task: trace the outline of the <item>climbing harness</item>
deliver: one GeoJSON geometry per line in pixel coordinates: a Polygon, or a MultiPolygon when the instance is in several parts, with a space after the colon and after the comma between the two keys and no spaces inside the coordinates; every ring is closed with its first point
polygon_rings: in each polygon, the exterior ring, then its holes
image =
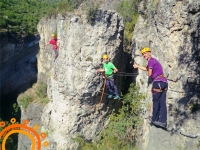
{"type": "Polygon", "coordinates": [[[160,75],[159,75],[154,79],[163,78],[167,78],[162,74],[160,75]]]}
{"type": "Polygon", "coordinates": [[[163,92],[163,91],[168,89],[166,88],[163,90],[162,91],[160,87],[160,89],[153,88],[152,90],[156,92],[163,92]]]}

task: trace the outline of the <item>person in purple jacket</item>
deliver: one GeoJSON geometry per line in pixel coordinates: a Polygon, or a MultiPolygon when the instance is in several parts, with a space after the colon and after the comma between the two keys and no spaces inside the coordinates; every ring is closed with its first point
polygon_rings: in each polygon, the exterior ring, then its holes
{"type": "Polygon", "coordinates": [[[148,72],[148,76],[151,77],[152,77],[153,81],[152,86],[153,108],[152,117],[150,120],[153,124],[164,127],[168,126],[167,125],[167,114],[166,99],[166,95],[168,87],[167,79],[164,76],[163,69],[159,61],[151,56],[151,52],[150,48],[146,47],[142,49],[141,52],[144,58],[145,59],[149,62],[148,63],[147,67],[141,66],[135,63],[133,65],[134,68],[138,68],[140,69],[148,72]]]}

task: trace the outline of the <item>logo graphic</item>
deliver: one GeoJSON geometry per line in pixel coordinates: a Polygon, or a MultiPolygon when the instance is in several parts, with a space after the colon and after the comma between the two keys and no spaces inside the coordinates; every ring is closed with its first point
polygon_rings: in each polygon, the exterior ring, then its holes
{"type": "Polygon", "coordinates": [[[20,133],[25,135],[30,138],[30,139],[32,143],[31,150],[36,150],[34,149],[41,150],[41,145],[43,145],[45,147],[49,145],[48,141],[45,141],[41,142],[41,138],[44,139],[47,137],[46,133],[42,132],[39,135],[36,131],[40,128],[39,127],[36,123],[33,127],[33,128],[28,127],[27,125],[29,122],[26,118],[23,122],[23,124],[14,124],[16,123],[16,119],[14,118],[13,117],[10,121],[12,124],[6,127],[6,123],[3,121],[0,122],[0,127],[4,128],[0,133],[0,139],[3,139],[2,144],[2,150],[6,150],[5,146],[6,142],[6,141],[10,135],[16,133],[20,133]]]}

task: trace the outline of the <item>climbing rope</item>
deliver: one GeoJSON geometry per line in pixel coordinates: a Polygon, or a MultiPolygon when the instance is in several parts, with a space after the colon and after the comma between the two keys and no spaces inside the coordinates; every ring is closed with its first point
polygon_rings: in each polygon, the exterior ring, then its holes
{"type": "Polygon", "coordinates": [[[180,134],[185,136],[188,137],[192,138],[196,138],[200,136],[200,133],[193,135],[194,134],[189,134],[184,132],[182,128],[180,131],[180,134]]]}
{"type": "Polygon", "coordinates": [[[105,78],[104,83],[102,91],[102,94],[100,99],[99,106],[101,105],[103,96],[104,94],[105,87],[106,83],[106,79],[105,78]]]}

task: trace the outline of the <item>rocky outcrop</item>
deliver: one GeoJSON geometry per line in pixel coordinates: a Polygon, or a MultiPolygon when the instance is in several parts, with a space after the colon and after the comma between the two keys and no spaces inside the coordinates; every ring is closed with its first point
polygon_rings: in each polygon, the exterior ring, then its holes
{"type": "MultiPolygon", "coordinates": [[[[124,27],[122,19],[117,13],[107,10],[97,10],[95,17],[95,21],[92,25],[89,24],[85,14],[79,14],[79,16],[72,14],[66,16],[58,15],[49,19],[42,19],[37,27],[41,37],[40,43],[40,50],[38,56],[38,82],[42,81],[48,83],[48,96],[50,101],[44,108],[42,116],[42,131],[48,132],[48,140],[50,144],[48,148],[50,150],[76,149],[78,146],[76,142],[72,139],[79,134],[83,136],[88,140],[92,140],[102,129],[103,125],[106,120],[102,119],[107,115],[109,110],[113,107],[112,105],[118,101],[109,100],[104,96],[102,103],[100,103],[101,89],[103,82],[102,78],[96,74],[95,69],[102,67],[102,57],[104,53],[108,54],[111,60],[119,70],[124,71],[124,66],[122,65],[125,60],[123,49],[123,31],[124,27]],[[44,46],[50,39],[51,33],[56,33],[59,40],[59,55],[55,62],[53,62],[53,58],[54,54],[51,47],[44,48],[44,46]]],[[[115,79],[119,88],[121,84],[121,77],[115,79]]]]}
{"type": "Polygon", "coordinates": [[[18,91],[26,90],[26,88],[30,87],[32,83],[36,81],[37,77],[37,64],[36,53],[37,55],[39,49],[38,44],[39,36],[30,38],[30,37],[17,38],[17,37],[8,33],[3,33],[0,35],[1,39],[0,46],[1,47],[0,54],[1,52],[0,61],[1,64],[0,67],[1,72],[0,73],[0,86],[1,94],[6,94],[14,91],[18,91]]]}
{"type": "MultiPolygon", "coordinates": [[[[28,126],[39,132],[40,128],[41,128],[41,117],[43,110],[44,107],[39,103],[38,104],[36,103],[31,102],[26,109],[25,109],[21,107],[21,122],[24,123],[24,120],[28,120],[29,121],[28,126]],[[39,129],[39,130],[36,130],[34,127],[37,125],[39,129]]],[[[18,150],[24,150],[29,149],[32,141],[26,136],[22,134],[19,134],[18,137],[18,150]]]]}
{"type": "MultiPolygon", "coordinates": [[[[150,47],[152,50],[152,54],[162,63],[164,70],[169,82],[169,87],[167,96],[168,116],[168,122],[169,126],[172,126],[176,129],[171,133],[167,132],[161,129],[149,126],[146,118],[144,121],[144,126],[143,135],[141,141],[145,141],[139,149],[151,150],[160,149],[158,150],[175,149],[179,148],[182,149],[196,149],[199,143],[197,138],[189,138],[183,135],[190,134],[196,135],[200,133],[199,119],[200,117],[200,81],[199,83],[200,77],[200,32],[200,1],[196,0],[191,1],[187,0],[183,1],[169,0],[164,1],[162,0],[155,0],[151,1],[142,1],[140,8],[140,15],[134,31],[133,43],[132,48],[133,52],[133,56],[136,62],[142,65],[146,65],[146,61],[141,56],[140,49],[146,46],[150,47]]],[[[136,79],[137,82],[142,92],[149,91],[151,87],[147,84],[147,74],[139,70],[139,74],[136,79]]],[[[148,92],[146,99],[149,104],[151,100],[151,93],[148,92]]],[[[148,117],[148,108],[146,111],[148,117]]]]}

